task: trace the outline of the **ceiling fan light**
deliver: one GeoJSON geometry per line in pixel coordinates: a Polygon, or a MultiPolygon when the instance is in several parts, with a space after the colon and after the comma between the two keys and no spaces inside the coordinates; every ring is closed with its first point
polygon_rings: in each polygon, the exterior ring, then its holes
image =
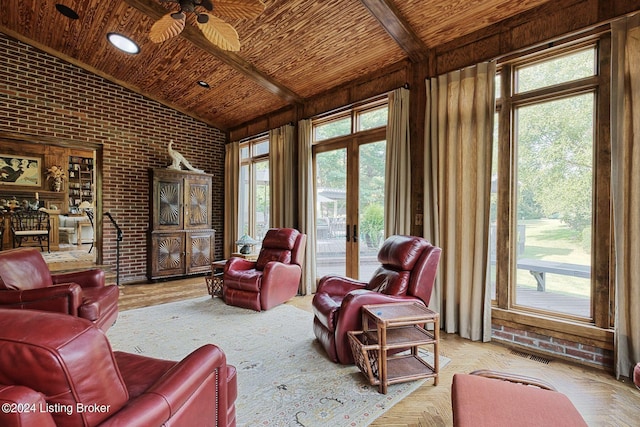
{"type": "Polygon", "coordinates": [[[110,43],[117,48],[122,51],[131,54],[136,54],[140,52],[139,46],[132,40],[127,37],[117,33],[111,32],[107,34],[107,38],[110,43]]]}
{"type": "Polygon", "coordinates": [[[209,20],[209,18],[207,14],[203,13],[197,15],[197,22],[201,24],[206,24],[209,20]]]}

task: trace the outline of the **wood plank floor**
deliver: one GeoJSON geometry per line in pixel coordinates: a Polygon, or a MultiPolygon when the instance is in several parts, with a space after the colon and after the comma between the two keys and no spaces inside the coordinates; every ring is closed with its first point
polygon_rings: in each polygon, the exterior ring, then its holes
{"type": "MultiPolygon", "coordinates": [[[[520,374],[539,378],[551,383],[561,392],[567,395],[590,426],[639,426],[640,393],[629,380],[617,381],[610,373],[558,360],[546,360],[520,352],[513,351],[503,345],[492,343],[475,343],[460,338],[456,335],[441,333],[441,353],[452,360],[441,372],[439,385],[434,387],[432,381],[428,381],[417,390],[371,424],[372,427],[409,427],[452,426],[451,399],[450,392],[453,373],[468,372],[478,369],[491,369],[520,374]]],[[[125,310],[207,295],[204,277],[197,277],[187,279],[150,284],[121,285],[120,310],[125,310]]],[[[294,297],[288,304],[310,311],[311,297],[294,297]]]]}

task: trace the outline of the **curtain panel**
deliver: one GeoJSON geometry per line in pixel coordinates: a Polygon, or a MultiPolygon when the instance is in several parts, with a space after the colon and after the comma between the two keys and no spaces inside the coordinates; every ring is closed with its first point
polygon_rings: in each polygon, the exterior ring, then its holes
{"type": "Polygon", "coordinates": [[[316,238],[315,217],[316,213],[315,206],[315,188],[313,172],[312,137],[312,127],[311,120],[307,119],[298,122],[298,180],[299,185],[298,192],[299,200],[298,210],[299,214],[298,221],[299,227],[301,232],[307,234],[307,244],[299,293],[305,295],[315,293],[316,289],[316,238]]]}
{"type": "Polygon", "coordinates": [[[239,177],[240,169],[239,142],[228,143],[225,147],[225,170],[224,183],[225,199],[224,212],[223,253],[224,259],[230,258],[236,247],[235,243],[240,236],[238,235],[239,177]]]}
{"type": "Polygon", "coordinates": [[[632,371],[635,363],[640,362],[640,274],[640,66],[640,14],[612,23],[612,91],[611,114],[612,174],[612,189],[615,255],[615,369],[617,377],[624,376],[632,377],[632,371]]]}
{"type": "Polygon", "coordinates": [[[424,235],[443,250],[438,278],[431,304],[441,315],[443,327],[447,333],[457,333],[465,339],[490,341],[491,331],[491,305],[489,289],[487,285],[489,218],[493,127],[495,104],[495,63],[490,62],[426,80],[427,98],[425,125],[425,226],[424,235]]]}
{"type": "Polygon", "coordinates": [[[411,234],[411,164],[409,118],[409,89],[399,88],[390,93],[389,100],[387,134],[387,145],[385,169],[385,238],[397,234],[407,235],[411,234]]]}
{"type": "Polygon", "coordinates": [[[269,168],[270,190],[270,227],[279,228],[295,228],[295,171],[296,169],[294,159],[294,127],[291,125],[286,125],[269,131],[269,168]]]}

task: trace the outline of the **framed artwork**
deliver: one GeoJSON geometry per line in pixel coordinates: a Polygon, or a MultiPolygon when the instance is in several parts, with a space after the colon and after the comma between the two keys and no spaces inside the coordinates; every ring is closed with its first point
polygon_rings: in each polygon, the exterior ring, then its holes
{"type": "Polygon", "coordinates": [[[33,157],[13,155],[4,154],[0,154],[0,185],[7,185],[41,187],[42,183],[42,157],[33,157]]]}

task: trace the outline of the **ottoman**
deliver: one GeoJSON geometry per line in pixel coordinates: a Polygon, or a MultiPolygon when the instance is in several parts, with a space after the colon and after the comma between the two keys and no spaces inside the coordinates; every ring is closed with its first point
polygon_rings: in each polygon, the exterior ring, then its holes
{"type": "Polygon", "coordinates": [[[563,394],[558,392],[551,386],[536,379],[491,371],[476,371],[470,374],[454,374],[452,386],[453,427],[538,427],[542,426],[587,427],[586,423],[569,399],[563,394]]]}

